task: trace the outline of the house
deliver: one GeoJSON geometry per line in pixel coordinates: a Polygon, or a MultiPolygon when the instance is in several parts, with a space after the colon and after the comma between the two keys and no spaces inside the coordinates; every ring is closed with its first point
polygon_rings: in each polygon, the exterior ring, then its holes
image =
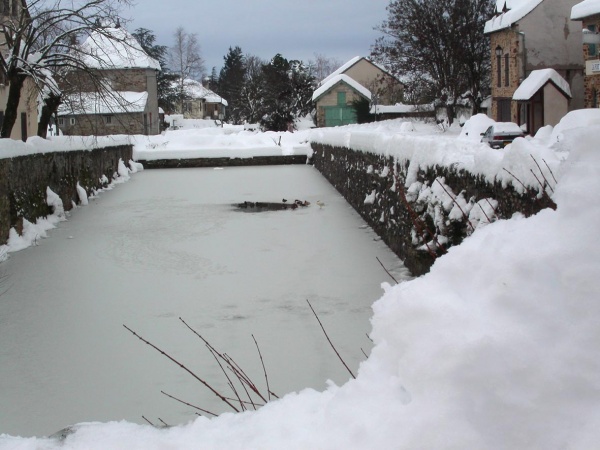
{"type": "MultiPolygon", "coordinates": [[[[22,92],[17,111],[17,119],[11,133],[11,138],[16,140],[20,139],[24,141],[29,137],[37,135],[37,120],[38,114],[37,109],[38,91],[33,79],[28,77],[23,86],[22,92]]],[[[18,20],[19,12],[27,12],[27,6],[25,0],[2,0],[0,3],[0,23],[4,24],[18,20]]],[[[8,98],[9,86],[6,78],[6,74],[0,71],[0,129],[3,122],[8,98]]],[[[6,47],[4,42],[0,42],[0,51],[5,55],[6,47]]]]}
{"type": "Polygon", "coordinates": [[[523,112],[520,118],[520,123],[526,124],[526,129],[531,131],[533,135],[542,127],[546,125],[554,126],[558,124],[563,116],[567,114],[571,95],[570,87],[567,81],[563,78],[553,69],[542,69],[532,71],[526,79],[522,82],[513,95],[513,101],[516,101],[519,106],[519,111],[523,112]]]}
{"type": "Polygon", "coordinates": [[[577,21],[582,21],[583,33],[583,56],[585,65],[584,88],[584,108],[596,108],[600,107],[600,0],[586,0],[573,6],[571,13],[571,19],[577,21]]]}
{"type": "MultiPolygon", "coordinates": [[[[177,114],[182,114],[185,119],[207,119],[222,120],[225,118],[226,108],[229,104],[226,100],[203,85],[198,81],[190,79],[185,79],[183,85],[185,100],[181,103],[176,104],[175,109],[177,114]]],[[[180,89],[179,83],[177,81],[175,88],[180,89]]]]}
{"type": "Polygon", "coordinates": [[[357,56],[346,63],[320,82],[319,86],[313,94],[312,99],[316,106],[316,118],[317,126],[322,127],[345,125],[357,122],[356,113],[352,102],[362,100],[372,105],[392,105],[401,100],[403,87],[401,82],[379,65],[366,58],[357,56]]]}
{"type": "MultiPolygon", "coordinates": [[[[521,84],[536,70],[553,69],[567,81],[571,95],[568,101],[568,110],[583,108],[583,58],[581,52],[581,24],[570,20],[571,7],[579,0],[497,0],[495,16],[486,23],[484,33],[490,37],[491,45],[491,60],[492,96],[491,115],[495,120],[505,122],[515,122],[523,126],[533,113],[527,109],[531,103],[515,99],[514,95],[521,84]]],[[[545,96],[549,91],[543,88],[532,101],[541,103],[536,111],[549,111],[543,105],[548,100],[545,96]]],[[[531,122],[535,127],[549,124],[549,118],[543,116],[539,121],[531,122]]],[[[537,128],[527,129],[530,134],[535,134],[537,128]]]]}
{"type": "Polygon", "coordinates": [[[134,37],[121,27],[93,31],[78,49],[83,65],[89,69],[76,71],[70,74],[68,85],[60,86],[66,94],[58,113],[59,126],[65,135],[98,135],[131,134],[155,135],[160,133],[160,122],[158,102],[157,72],[161,70],[159,63],[145,53],[134,37]]]}

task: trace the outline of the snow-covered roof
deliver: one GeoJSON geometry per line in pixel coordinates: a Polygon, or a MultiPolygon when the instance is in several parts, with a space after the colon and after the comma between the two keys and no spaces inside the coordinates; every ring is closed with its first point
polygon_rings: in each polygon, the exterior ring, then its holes
{"type": "Polygon", "coordinates": [[[511,26],[523,18],[539,5],[544,0],[498,0],[496,6],[496,11],[497,15],[485,23],[484,33],[491,33],[511,26]]]}
{"type": "Polygon", "coordinates": [[[161,70],[160,64],[146,53],[135,38],[123,28],[104,28],[102,32],[96,31],[92,32],[88,38],[80,46],[79,50],[82,54],[83,63],[90,68],[103,69],[146,68],[161,70]]]}
{"type": "Polygon", "coordinates": [[[322,85],[313,93],[312,100],[315,101],[324,94],[337,84],[341,82],[348,84],[351,87],[365,97],[370,100],[371,98],[371,92],[366,88],[356,81],[350,77],[344,74],[340,74],[330,79],[326,83],[322,85]]]}
{"type": "Polygon", "coordinates": [[[73,94],[67,97],[66,101],[59,107],[58,116],[71,115],[115,114],[132,113],[139,113],[144,112],[148,98],[148,92],[112,91],[106,92],[93,92],[73,94]]]}
{"type": "Polygon", "coordinates": [[[323,85],[338,75],[342,74],[351,67],[363,58],[364,57],[358,56],[356,56],[341,66],[325,78],[320,82],[320,85],[323,85]]]}
{"type": "MultiPolygon", "coordinates": [[[[228,102],[222,97],[215,93],[211,90],[205,87],[198,81],[190,79],[186,79],[184,82],[184,88],[186,95],[194,99],[204,99],[208,103],[220,103],[224,105],[224,106],[228,106],[228,102]]],[[[179,86],[179,82],[174,82],[174,85],[179,86]]]]}
{"type": "Polygon", "coordinates": [[[600,0],[585,0],[573,6],[571,12],[571,20],[580,20],[586,17],[594,15],[600,14],[600,0]]]}
{"type": "Polygon", "coordinates": [[[523,101],[531,99],[545,84],[551,81],[567,96],[571,98],[571,91],[568,82],[553,69],[549,68],[547,69],[535,70],[522,82],[513,95],[513,100],[519,100],[523,101]]]}
{"type": "Polygon", "coordinates": [[[394,76],[388,72],[384,67],[368,58],[363,57],[359,56],[356,56],[341,66],[321,81],[319,84],[321,86],[330,81],[330,80],[338,75],[343,74],[349,69],[361,60],[364,59],[378,68],[383,72],[391,76],[394,76]]]}

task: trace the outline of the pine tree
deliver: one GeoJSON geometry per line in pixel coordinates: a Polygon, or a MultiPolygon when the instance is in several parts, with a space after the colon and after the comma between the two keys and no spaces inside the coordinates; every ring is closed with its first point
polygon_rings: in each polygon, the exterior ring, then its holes
{"type": "Polygon", "coordinates": [[[220,72],[217,93],[225,99],[228,103],[227,114],[230,121],[237,124],[242,122],[244,118],[242,103],[242,91],[245,79],[245,61],[240,46],[230,47],[228,52],[224,59],[224,65],[220,72]]]}
{"type": "Polygon", "coordinates": [[[174,112],[177,93],[174,87],[174,83],[178,78],[177,74],[171,73],[167,66],[166,59],[168,52],[168,46],[160,45],[155,44],[156,38],[152,31],[144,28],[138,28],[132,34],[139,43],[144,51],[151,57],[155,59],[159,62],[162,69],[157,75],[158,99],[158,104],[165,112],[170,113],[174,112]]]}
{"type": "Polygon", "coordinates": [[[263,127],[267,130],[276,131],[287,131],[293,120],[292,110],[293,96],[293,90],[290,81],[290,63],[281,54],[277,54],[269,63],[263,66],[264,100],[264,105],[265,113],[260,122],[263,127]]]}

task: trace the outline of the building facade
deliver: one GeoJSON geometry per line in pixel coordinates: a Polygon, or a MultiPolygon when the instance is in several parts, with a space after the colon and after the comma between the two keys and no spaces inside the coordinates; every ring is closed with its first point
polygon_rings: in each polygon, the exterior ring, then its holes
{"type": "Polygon", "coordinates": [[[523,0],[519,3],[508,0],[498,0],[496,16],[487,22],[484,31],[490,37],[491,47],[491,68],[492,92],[491,115],[495,120],[505,122],[514,122],[522,125],[526,124],[527,112],[522,104],[514,100],[513,96],[518,87],[533,71],[549,68],[553,69],[568,82],[572,97],[567,105],[569,110],[583,108],[583,60],[581,52],[581,24],[570,20],[570,10],[577,0],[523,0]]]}
{"type": "MultiPolygon", "coordinates": [[[[224,120],[226,113],[226,109],[229,103],[225,99],[206,87],[198,81],[190,79],[186,79],[183,84],[184,96],[185,98],[182,103],[177,102],[175,106],[175,112],[184,116],[185,119],[201,119],[224,120]]],[[[179,81],[173,85],[177,89],[181,88],[179,81]]]]}
{"type": "Polygon", "coordinates": [[[73,72],[61,88],[67,93],[58,113],[59,126],[64,135],[93,135],[130,134],[157,135],[161,132],[159,115],[157,74],[161,69],[159,63],[148,56],[134,38],[122,28],[110,28],[99,32],[95,32],[80,46],[84,65],[88,68],[73,72]]]}
{"type": "Polygon", "coordinates": [[[600,108],[600,2],[586,0],[576,5],[572,8],[571,19],[577,21],[581,21],[583,34],[582,39],[582,52],[585,65],[584,90],[584,108],[600,108]]]}
{"type": "Polygon", "coordinates": [[[353,104],[357,100],[366,100],[370,106],[383,105],[392,105],[402,100],[403,85],[399,80],[377,64],[364,57],[355,57],[339,68],[323,80],[313,95],[312,99],[316,106],[316,123],[318,127],[345,125],[358,122],[353,104]]]}

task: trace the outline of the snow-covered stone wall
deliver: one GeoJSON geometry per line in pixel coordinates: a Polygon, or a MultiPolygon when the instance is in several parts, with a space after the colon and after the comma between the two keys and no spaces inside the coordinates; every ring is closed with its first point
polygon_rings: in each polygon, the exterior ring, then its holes
{"type": "Polygon", "coordinates": [[[313,142],[313,164],[331,183],[397,255],[402,259],[414,276],[428,272],[436,257],[446,252],[450,247],[458,244],[478,228],[501,218],[508,218],[517,213],[530,216],[547,207],[555,207],[550,197],[536,189],[529,187],[518,190],[512,185],[498,181],[491,181],[481,174],[474,174],[451,165],[420,167],[416,173],[409,169],[411,162],[390,156],[328,145],[313,142]]]}
{"type": "Polygon", "coordinates": [[[78,184],[85,189],[88,195],[107,184],[118,171],[120,160],[127,162],[132,159],[132,145],[119,145],[109,147],[75,151],[36,153],[0,159],[0,245],[6,243],[10,228],[15,227],[19,233],[24,218],[34,223],[37,218],[46,216],[52,212],[47,200],[47,187],[59,195],[66,211],[81,201],[77,189],[78,184]]]}

